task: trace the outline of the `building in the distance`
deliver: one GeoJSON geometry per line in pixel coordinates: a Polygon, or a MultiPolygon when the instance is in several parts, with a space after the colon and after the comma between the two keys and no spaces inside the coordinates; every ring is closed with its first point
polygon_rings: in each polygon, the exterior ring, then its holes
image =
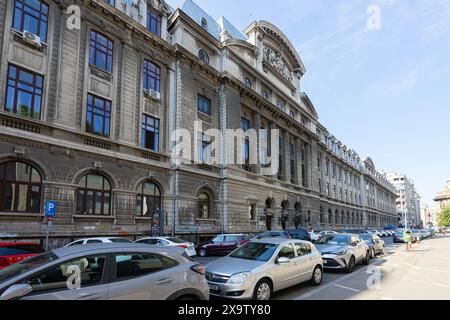
{"type": "MultiPolygon", "coordinates": [[[[0,138],[0,238],[43,238],[46,230],[44,203],[49,200],[56,202],[57,211],[50,237],[64,243],[78,237],[109,235],[121,235],[133,238],[149,234],[151,230],[199,240],[221,233],[254,232],[303,226],[316,229],[353,227],[378,228],[397,223],[394,188],[369,158],[363,159],[352,149],[334,137],[321,122],[311,99],[301,89],[301,80],[306,70],[296,47],[279,28],[266,21],[253,21],[244,31],[238,31],[225,17],[215,20],[191,0],[187,0],[178,8],[171,8],[162,0],[80,0],[75,2],[81,9],[81,28],[68,23],[67,9],[75,3],[71,0],[1,0],[0,5],[0,138]],[[170,138],[175,129],[184,129],[193,134],[195,121],[201,121],[204,129],[278,129],[281,134],[279,142],[278,172],[270,176],[261,173],[265,163],[250,164],[247,152],[243,164],[186,163],[177,165],[170,159],[173,143],[170,138]]],[[[191,142],[205,161],[212,139],[206,133],[191,142]]],[[[271,145],[260,153],[260,160],[272,154],[271,145]]],[[[223,143],[220,154],[226,155],[232,146],[223,143]]],[[[246,139],[241,148],[248,150],[246,139]]]]}
{"type": "Polygon", "coordinates": [[[447,185],[446,186],[441,192],[437,193],[434,199],[434,200],[437,204],[438,207],[442,210],[445,206],[450,205],[450,181],[447,181],[447,185]]]}
{"type": "Polygon", "coordinates": [[[439,206],[430,206],[426,204],[425,204],[421,206],[421,218],[424,227],[431,227],[438,226],[438,219],[440,211],[441,210],[439,206]]]}
{"type": "Polygon", "coordinates": [[[405,214],[408,226],[415,226],[419,227],[422,223],[420,205],[420,197],[414,185],[414,181],[406,176],[406,175],[398,173],[387,173],[387,178],[394,186],[396,190],[396,206],[398,215],[401,219],[400,223],[404,225],[405,218],[405,214]]]}

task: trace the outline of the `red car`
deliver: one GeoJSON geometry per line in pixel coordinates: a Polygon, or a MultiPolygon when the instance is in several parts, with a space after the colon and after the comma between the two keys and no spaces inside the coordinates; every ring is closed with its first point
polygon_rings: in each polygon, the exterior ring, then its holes
{"type": "Polygon", "coordinates": [[[9,242],[1,243],[0,241],[0,270],[7,267],[12,264],[19,262],[33,256],[43,253],[44,249],[39,245],[34,243],[26,242],[9,242]]]}
{"type": "Polygon", "coordinates": [[[243,234],[223,234],[217,236],[211,240],[198,246],[196,250],[199,256],[203,257],[209,255],[225,255],[230,253],[237,248],[244,244],[248,242],[249,240],[248,236],[243,234]]]}

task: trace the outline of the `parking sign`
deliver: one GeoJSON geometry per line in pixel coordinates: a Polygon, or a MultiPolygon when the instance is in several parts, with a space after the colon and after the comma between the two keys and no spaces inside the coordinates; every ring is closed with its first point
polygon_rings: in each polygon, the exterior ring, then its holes
{"type": "Polygon", "coordinates": [[[56,213],[56,202],[54,201],[46,201],[45,206],[45,215],[48,217],[55,217],[56,213]]]}

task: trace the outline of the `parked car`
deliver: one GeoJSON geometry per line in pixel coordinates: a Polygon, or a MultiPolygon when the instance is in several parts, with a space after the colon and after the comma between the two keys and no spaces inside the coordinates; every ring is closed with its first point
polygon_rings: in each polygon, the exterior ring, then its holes
{"type": "Polygon", "coordinates": [[[36,255],[43,253],[44,249],[38,244],[27,242],[4,242],[0,244],[0,270],[7,267],[12,264],[17,263],[24,260],[36,255]]]}
{"type": "Polygon", "coordinates": [[[243,234],[224,234],[217,236],[211,240],[205,243],[200,244],[196,249],[197,254],[202,257],[209,255],[224,255],[228,254],[237,248],[244,244],[248,242],[248,236],[243,234]]]}
{"type": "Polygon", "coordinates": [[[374,259],[376,255],[380,254],[384,254],[385,250],[385,242],[381,238],[376,235],[370,234],[361,234],[360,236],[362,240],[364,240],[367,244],[369,246],[371,258],[374,259]]]}
{"type": "Polygon", "coordinates": [[[312,242],[317,241],[320,237],[319,235],[314,232],[310,231],[312,232],[309,232],[309,235],[312,242]]]}
{"type": "MultiPolygon", "coordinates": [[[[396,243],[404,243],[404,229],[398,229],[393,238],[393,242],[396,243]]],[[[412,243],[414,243],[416,242],[416,238],[417,234],[415,236],[413,232],[411,237],[412,241],[412,243]]]]}
{"type": "Polygon", "coordinates": [[[257,240],[269,238],[281,238],[290,239],[291,237],[291,236],[288,231],[283,230],[281,231],[267,231],[260,233],[256,235],[252,238],[249,240],[257,240]]]}
{"type": "Polygon", "coordinates": [[[4,269],[0,271],[0,300],[16,299],[33,300],[128,300],[205,299],[209,299],[209,289],[204,274],[204,266],[192,261],[181,248],[173,247],[160,247],[136,244],[118,243],[102,244],[80,245],[61,248],[36,256],[4,269]],[[79,283],[71,277],[78,272],[80,274],[79,283]]]}
{"type": "Polygon", "coordinates": [[[297,239],[307,241],[312,241],[312,239],[311,235],[306,229],[302,228],[298,228],[296,229],[289,229],[285,230],[289,233],[289,236],[293,239],[297,239]]]}
{"type": "Polygon", "coordinates": [[[368,232],[367,230],[359,229],[344,229],[340,231],[342,232],[340,233],[353,234],[363,234],[368,232]]]}
{"type": "Polygon", "coordinates": [[[343,269],[350,273],[354,270],[355,266],[359,263],[368,264],[370,259],[370,253],[368,245],[361,239],[359,235],[353,234],[333,234],[321,237],[316,243],[316,247],[320,251],[322,255],[324,268],[335,269],[343,269]]]}
{"type": "Polygon", "coordinates": [[[319,235],[320,237],[328,234],[337,234],[338,232],[330,230],[326,230],[319,232],[319,235]]]}
{"type": "Polygon", "coordinates": [[[194,243],[186,241],[185,240],[172,237],[147,237],[145,238],[139,239],[135,241],[135,243],[166,246],[176,246],[185,249],[186,253],[191,257],[196,255],[196,252],[194,243]]]}
{"type": "Polygon", "coordinates": [[[211,295],[235,299],[269,300],[273,292],[304,282],[309,281],[316,286],[322,282],[323,268],[321,255],[312,243],[303,240],[276,238],[265,238],[260,240],[252,240],[234,251],[226,257],[217,260],[207,265],[205,276],[208,281],[211,295]]]}
{"type": "Polygon", "coordinates": [[[65,246],[66,247],[80,245],[92,244],[107,243],[133,243],[132,241],[126,238],[120,237],[94,237],[92,238],[86,238],[77,240],[70,243],[65,246]]]}

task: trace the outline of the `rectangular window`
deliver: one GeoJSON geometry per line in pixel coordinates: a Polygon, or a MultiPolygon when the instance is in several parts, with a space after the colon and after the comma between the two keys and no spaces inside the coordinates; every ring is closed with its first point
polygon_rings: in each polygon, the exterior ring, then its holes
{"type": "MultiPolygon", "coordinates": [[[[249,164],[250,160],[249,157],[250,147],[249,142],[250,144],[249,137],[245,137],[243,148],[242,152],[243,150],[245,164],[249,164]]],[[[245,132],[247,132],[250,128],[250,122],[248,119],[241,117],[241,129],[245,132]]]]}
{"type": "Polygon", "coordinates": [[[157,36],[161,36],[161,15],[154,10],[149,8],[147,11],[147,30],[157,35],[157,36]]]}
{"type": "Polygon", "coordinates": [[[115,6],[115,0],[107,0],[107,3],[113,6],[115,6]]]}
{"type": "Polygon", "coordinates": [[[90,31],[90,46],[89,63],[110,73],[112,72],[113,56],[113,42],[105,36],[100,33],[95,31],[90,31]]]}
{"type": "Polygon", "coordinates": [[[211,100],[201,95],[198,95],[197,102],[198,111],[199,111],[208,115],[211,115],[211,100]]]}
{"type": "Polygon", "coordinates": [[[11,65],[9,65],[8,72],[7,92],[6,97],[5,111],[11,112],[19,115],[36,119],[40,119],[43,88],[43,76],[37,74],[19,67],[11,65]]]}
{"type": "Polygon", "coordinates": [[[13,28],[22,32],[25,31],[29,31],[35,35],[39,36],[42,42],[46,42],[47,38],[47,34],[48,18],[49,8],[47,4],[42,1],[38,0],[15,0],[14,12],[13,21],[13,28]]]}
{"type": "Polygon", "coordinates": [[[142,135],[141,139],[142,147],[148,149],[155,151],[159,151],[159,138],[160,120],[156,118],[144,114],[142,121],[142,135]]]}
{"type": "Polygon", "coordinates": [[[306,187],[307,185],[306,167],[306,163],[305,150],[303,146],[300,149],[301,170],[302,176],[302,186],[306,187]]]}
{"type": "Polygon", "coordinates": [[[149,90],[153,90],[159,92],[160,92],[160,68],[156,65],[148,60],[144,60],[144,89],[149,90]]]}
{"type": "Polygon", "coordinates": [[[87,132],[106,137],[109,137],[110,133],[111,102],[91,94],[88,94],[87,105],[86,128],[87,132]]]}

